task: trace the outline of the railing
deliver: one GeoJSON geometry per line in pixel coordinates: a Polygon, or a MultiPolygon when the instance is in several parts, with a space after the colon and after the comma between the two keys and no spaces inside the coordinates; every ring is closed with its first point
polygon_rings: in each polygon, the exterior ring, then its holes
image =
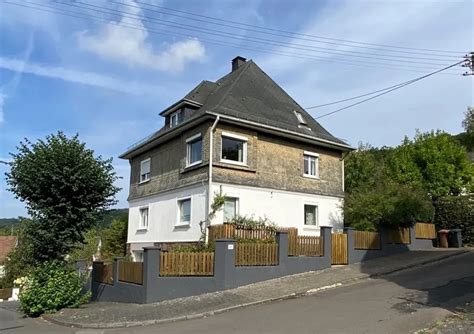
{"type": "Polygon", "coordinates": [[[406,227],[401,227],[397,228],[393,228],[388,230],[388,242],[394,244],[409,244],[411,243],[410,234],[410,228],[406,227]]]}
{"type": "Polygon", "coordinates": [[[97,282],[108,284],[113,284],[113,265],[111,264],[106,264],[99,262],[94,262],[93,265],[94,266],[95,278],[97,282]]]}
{"type": "Polygon", "coordinates": [[[416,238],[421,239],[435,239],[437,238],[435,225],[431,223],[416,223],[415,226],[415,234],[416,238]]]}
{"type": "Polygon", "coordinates": [[[380,236],[378,232],[360,231],[354,231],[354,247],[355,249],[378,250],[380,249],[380,236]]]}
{"type": "Polygon", "coordinates": [[[278,245],[275,243],[236,243],[235,262],[235,266],[269,266],[278,265],[278,245]]]}
{"type": "Polygon", "coordinates": [[[214,276],[214,252],[161,252],[160,257],[160,276],[214,276]]]}
{"type": "Polygon", "coordinates": [[[143,285],[143,262],[139,262],[119,261],[119,281],[137,284],[143,285]]]}
{"type": "Polygon", "coordinates": [[[289,234],[288,256],[323,256],[323,242],[321,237],[315,236],[291,236],[291,238],[289,234]]]}

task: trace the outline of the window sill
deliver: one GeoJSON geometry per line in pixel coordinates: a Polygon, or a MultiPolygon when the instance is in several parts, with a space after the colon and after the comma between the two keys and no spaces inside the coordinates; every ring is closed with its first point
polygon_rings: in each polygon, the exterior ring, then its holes
{"type": "Polygon", "coordinates": [[[255,173],[257,169],[253,168],[252,168],[245,164],[235,163],[228,163],[228,162],[224,160],[220,160],[219,162],[215,162],[213,166],[225,168],[234,169],[255,173]]]}
{"type": "Polygon", "coordinates": [[[139,228],[135,231],[140,232],[147,232],[148,230],[148,228],[144,227],[140,228],[139,228]]]}
{"type": "Polygon", "coordinates": [[[302,177],[307,178],[318,180],[320,180],[320,177],[319,176],[315,176],[306,174],[303,174],[302,177]]]}
{"type": "Polygon", "coordinates": [[[232,160],[222,159],[219,161],[222,163],[228,164],[241,166],[245,167],[249,167],[248,166],[246,163],[232,160]]]}
{"type": "Polygon", "coordinates": [[[150,182],[151,178],[148,179],[143,181],[140,181],[138,184],[140,185],[145,183],[150,182]]]}
{"type": "Polygon", "coordinates": [[[198,169],[208,165],[208,162],[204,162],[204,164],[201,160],[201,162],[185,166],[184,168],[181,168],[180,173],[184,173],[198,169]]]}
{"type": "Polygon", "coordinates": [[[321,229],[320,228],[320,227],[316,225],[305,225],[304,224],[303,229],[316,231],[321,229]]]}
{"type": "Polygon", "coordinates": [[[187,168],[193,167],[202,163],[202,160],[201,160],[194,162],[190,164],[188,164],[185,166],[185,170],[187,168]]]}
{"type": "Polygon", "coordinates": [[[190,227],[190,222],[181,222],[174,225],[175,228],[190,227]]]}

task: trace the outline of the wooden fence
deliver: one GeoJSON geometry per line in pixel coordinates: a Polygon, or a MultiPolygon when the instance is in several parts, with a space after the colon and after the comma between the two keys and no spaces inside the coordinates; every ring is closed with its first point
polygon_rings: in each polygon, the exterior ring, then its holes
{"type": "Polygon", "coordinates": [[[435,225],[431,223],[416,223],[415,226],[415,234],[416,238],[421,239],[436,239],[437,237],[435,225]]]}
{"type": "Polygon", "coordinates": [[[291,236],[291,238],[289,234],[288,256],[323,256],[323,242],[321,237],[315,236],[297,236],[299,235],[291,236]]]}
{"type": "Polygon", "coordinates": [[[214,252],[161,252],[160,257],[160,276],[214,276],[214,252]]]}
{"type": "Polygon", "coordinates": [[[8,300],[8,298],[12,297],[12,288],[3,288],[5,289],[0,289],[0,299],[4,300],[8,300]]]}
{"type": "Polygon", "coordinates": [[[143,262],[139,262],[119,261],[119,281],[143,285],[143,262]]]}
{"type": "Polygon", "coordinates": [[[348,249],[347,234],[339,233],[335,233],[337,234],[332,234],[332,246],[331,263],[335,265],[348,264],[348,249]]]}
{"type": "Polygon", "coordinates": [[[410,234],[410,228],[406,227],[401,227],[397,228],[393,228],[388,230],[388,242],[394,244],[409,244],[411,243],[410,234]]]}
{"type": "Polygon", "coordinates": [[[278,265],[278,245],[275,243],[236,243],[235,262],[235,266],[267,266],[278,265]]]}
{"type": "Polygon", "coordinates": [[[96,274],[96,281],[102,283],[109,284],[113,284],[113,265],[111,264],[106,264],[102,263],[98,262],[100,263],[94,263],[94,270],[96,274]]]}
{"type": "Polygon", "coordinates": [[[267,240],[275,238],[276,233],[277,231],[284,232],[288,232],[289,237],[293,234],[297,235],[297,228],[277,227],[276,231],[271,229],[253,229],[246,227],[242,226],[238,226],[231,224],[220,224],[209,226],[209,242],[219,239],[258,239],[267,240]]]}
{"type": "Polygon", "coordinates": [[[380,236],[378,232],[360,231],[354,231],[354,248],[356,249],[375,250],[379,250],[380,248],[380,236]]]}

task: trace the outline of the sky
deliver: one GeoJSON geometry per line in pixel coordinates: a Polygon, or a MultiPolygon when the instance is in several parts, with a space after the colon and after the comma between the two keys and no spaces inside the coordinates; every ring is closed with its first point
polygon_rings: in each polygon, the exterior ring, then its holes
{"type": "MultiPolygon", "coordinates": [[[[121,187],[117,207],[127,207],[129,163],[118,158],[129,146],[160,128],[164,122],[158,113],[182,97],[202,80],[216,80],[229,72],[232,58],[239,55],[253,60],[303,107],[318,105],[370,92],[413,79],[460,60],[463,54],[474,49],[474,6],[472,1],[317,1],[177,0],[127,0],[105,1],[78,0],[64,4],[39,0],[10,0],[0,2],[0,160],[11,161],[10,154],[24,138],[34,141],[61,130],[71,136],[75,134],[99,155],[112,158],[116,172],[121,178],[116,184],[121,187]],[[371,44],[421,49],[457,51],[449,54],[409,49],[395,49],[406,52],[389,53],[386,47],[371,44]],[[438,61],[439,54],[453,56],[438,61]],[[264,34],[254,26],[270,29],[264,34]],[[391,62],[379,54],[391,54],[391,62]],[[333,39],[359,42],[364,44],[341,42],[333,39]]],[[[424,131],[439,129],[455,134],[462,131],[461,123],[467,106],[473,105],[473,76],[460,76],[466,69],[456,68],[420,81],[378,98],[318,120],[331,133],[356,147],[361,142],[377,146],[393,146],[399,144],[405,135],[412,137],[417,129],[424,131]]],[[[9,166],[0,163],[0,217],[26,216],[25,206],[8,191],[4,176],[9,166]]],[[[317,117],[356,101],[307,110],[317,117]]]]}

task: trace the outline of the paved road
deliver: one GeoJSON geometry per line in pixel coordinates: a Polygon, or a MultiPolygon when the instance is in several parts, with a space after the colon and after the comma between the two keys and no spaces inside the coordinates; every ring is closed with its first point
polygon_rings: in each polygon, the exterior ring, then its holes
{"type": "MultiPolygon", "coordinates": [[[[106,333],[165,333],[169,334],[194,333],[322,333],[411,333],[441,319],[457,306],[474,299],[474,253],[471,252],[442,262],[406,271],[379,279],[374,279],[300,298],[251,307],[222,314],[207,318],[146,327],[111,330],[106,333]]],[[[105,331],[95,330],[78,330],[56,326],[38,320],[24,319],[16,319],[15,313],[0,310],[0,333],[100,333],[105,331]]]]}

